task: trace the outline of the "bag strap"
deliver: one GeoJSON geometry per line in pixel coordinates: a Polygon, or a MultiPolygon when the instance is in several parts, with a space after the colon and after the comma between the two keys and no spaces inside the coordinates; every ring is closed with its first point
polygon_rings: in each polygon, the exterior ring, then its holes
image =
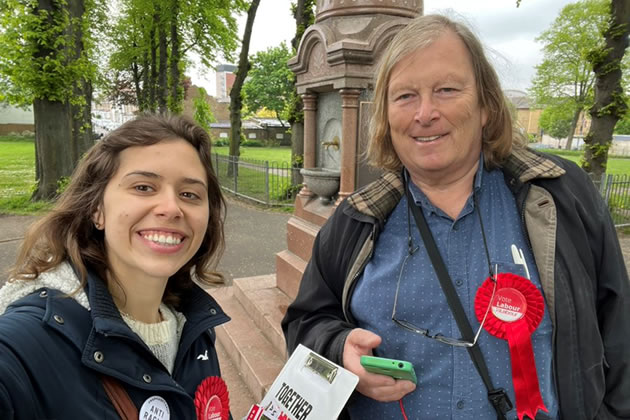
{"type": "MultiPolygon", "coordinates": [[[[429,256],[449,306],[454,317],[463,339],[472,342],[474,335],[472,328],[454,288],[453,284],[422,211],[414,204],[409,187],[405,182],[407,198],[407,203],[412,212],[429,256]]],[[[481,377],[488,392],[488,398],[497,413],[497,420],[506,420],[505,415],[513,406],[507,394],[503,388],[494,388],[484,359],[479,346],[477,342],[473,347],[466,347],[476,369],[481,377]]]]}
{"type": "Polygon", "coordinates": [[[138,409],[132,401],[124,387],[115,379],[109,376],[102,375],[102,381],[105,391],[115,408],[118,414],[122,420],[137,420],[139,417],[138,409]]]}

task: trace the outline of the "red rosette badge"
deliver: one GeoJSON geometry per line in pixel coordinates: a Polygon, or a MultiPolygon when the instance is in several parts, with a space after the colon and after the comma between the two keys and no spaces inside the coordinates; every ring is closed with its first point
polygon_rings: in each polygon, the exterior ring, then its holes
{"type": "Polygon", "coordinates": [[[225,383],[220,377],[212,376],[203,380],[196,390],[194,401],[196,407],[197,417],[198,420],[229,420],[229,395],[227,387],[225,383]]]}
{"type": "Polygon", "coordinates": [[[534,355],[531,340],[531,335],[541,322],[544,312],[544,303],[542,295],[535,285],[526,278],[510,273],[498,273],[497,278],[496,290],[492,298],[494,285],[490,278],[486,279],[477,292],[475,299],[475,313],[480,323],[487,314],[483,328],[496,337],[507,340],[509,346],[517,413],[519,420],[526,415],[533,420],[538,409],[548,412],[541,397],[534,355]]]}

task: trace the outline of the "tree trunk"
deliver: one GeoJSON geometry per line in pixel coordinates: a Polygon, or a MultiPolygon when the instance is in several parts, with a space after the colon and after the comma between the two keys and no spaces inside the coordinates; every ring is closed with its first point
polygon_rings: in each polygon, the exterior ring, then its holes
{"type": "Polygon", "coordinates": [[[58,179],[71,175],[75,162],[73,158],[74,153],[72,149],[72,122],[71,107],[66,103],[44,99],[35,99],[33,105],[35,128],[35,141],[37,161],[38,186],[32,198],[36,200],[51,199],[56,195],[58,179]]]}
{"type": "Polygon", "coordinates": [[[572,120],[571,127],[570,131],[568,135],[567,140],[565,147],[566,150],[571,150],[572,147],[572,143],[574,135],[576,129],[580,114],[582,111],[582,107],[580,106],[574,111],[574,115],[572,120]]]}
{"type": "Polygon", "coordinates": [[[171,24],[170,28],[171,32],[171,40],[170,74],[171,92],[171,105],[170,107],[172,112],[177,113],[181,112],[181,104],[180,85],[180,74],[179,70],[180,56],[180,43],[178,31],[178,10],[179,0],[173,1],[171,24]]]}
{"type": "MultiPolygon", "coordinates": [[[[92,88],[91,83],[85,80],[76,80],[74,88],[74,97],[83,99],[84,104],[70,105],[70,110],[72,118],[72,151],[73,169],[83,155],[93,144],[91,117],[92,88]]],[[[76,25],[71,23],[68,30],[72,37],[74,45],[69,46],[73,48],[71,60],[78,60],[84,51],[83,34],[80,24],[76,25]]],[[[81,22],[85,13],[85,5],[83,0],[67,0],[67,5],[71,19],[70,22],[81,22]]]]}
{"type": "MultiPolygon", "coordinates": [[[[61,177],[70,177],[76,164],[83,154],[92,145],[91,116],[91,103],[92,95],[91,84],[83,79],[75,82],[73,89],[75,98],[83,97],[85,104],[73,105],[66,101],[51,100],[43,98],[34,99],[33,106],[35,125],[36,171],[38,183],[37,188],[33,195],[33,200],[50,199],[56,195],[57,183],[61,177]]],[[[80,58],[83,52],[82,30],[80,26],[75,26],[75,22],[81,22],[85,9],[83,0],[69,0],[61,5],[56,2],[40,0],[37,7],[41,10],[47,10],[50,20],[63,12],[60,7],[66,8],[70,18],[65,34],[69,36],[69,41],[65,46],[65,54],[70,62],[80,58]]],[[[43,49],[35,52],[36,56],[57,54],[57,52],[43,49]]]]}
{"type": "Polygon", "coordinates": [[[159,15],[155,12],[151,26],[149,38],[151,54],[150,68],[149,85],[148,87],[149,91],[149,106],[148,108],[151,112],[155,112],[157,108],[156,101],[157,92],[156,91],[158,75],[157,48],[156,41],[155,43],[156,33],[155,26],[159,20],[159,15]]]}
{"type": "Polygon", "coordinates": [[[141,76],[138,64],[136,59],[132,64],[132,71],[134,86],[136,94],[136,103],[140,111],[144,111],[144,98],[143,91],[141,85],[141,76]]]}
{"type": "Polygon", "coordinates": [[[168,85],[167,75],[168,63],[167,38],[166,29],[161,21],[158,30],[159,58],[159,70],[157,88],[158,98],[157,98],[159,113],[164,115],[167,111],[168,85]]]}
{"type": "MultiPolygon", "coordinates": [[[[292,110],[290,113],[289,122],[291,125],[291,144],[292,148],[291,155],[291,163],[293,168],[299,168],[303,167],[304,144],[303,105],[301,97],[298,93],[294,82],[294,92],[295,98],[292,105],[292,110]]],[[[301,38],[313,19],[313,0],[298,0],[296,4],[294,15],[296,23],[296,33],[291,43],[295,51],[298,49],[301,38]]],[[[292,176],[292,185],[297,185],[302,183],[302,177],[299,171],[294,170],[292,176]]]]}
{"type": "Polygon", "coordinates": [[[292,172],[291,181],[292,185],[297,185],[303,182],[302,176],[298,170],[303,167],[304,143],[304,126],[303,122],[294,122],[291,127],[291,167],[293,168],[292,172]]]}
{"type": "Polygon", "coordinates": [[[628,39],[630,35],[630,2],[626,0],[612,0],[610,25],[604,34],[605,46],[601,60],[596,61],[599,54],[592,54],[593,68],[596,76],[595,91],[595,102],[589,111],[592,118],[591,126],[585,140],[586,146],[583,168],[590,173],[592,180],[599,180],[606,169],[608,151],[612,143],[613,130],[618,120],[623,117],[628,107],[623,98],[623,89],[621,83],[622,73],[620,64],[629,43],[628,39]]]}
{"type": "Polygon", "coordinates": [[[230,166],[228,164],[228,176],[237,176],[237,170],[240,143],[241,129],[241,113],[242,103],[241,90],[249,69],[250,65],[248,58],[251,34],[256,13],[260,0],[252,0],[248,12],[245,30],[243,37],[238,67],[233,85],[230,92],[230,112],[231,134],[229,152],[232,157],[230,166]]]}

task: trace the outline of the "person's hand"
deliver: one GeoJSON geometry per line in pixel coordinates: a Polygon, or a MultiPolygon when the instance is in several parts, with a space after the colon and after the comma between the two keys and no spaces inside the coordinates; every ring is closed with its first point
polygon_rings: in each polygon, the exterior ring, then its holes
{"type": "Polygon", "coordinates": [[[343,352],[343,362],[344,368],[354,373],[360,378],[356,390],[362,394],[377,401],[385,402],[396,401],[400,399],[405,395],[415,390],[416,386],[411,381],[403,380],[397,380],[388,376],[367,372],[360,363],[360,357],[363,355],[373,355],[372,349],[376,348],[381,342],[380,336],[363,329],[358,328],[351,331],[346,340],[343,352]]]}

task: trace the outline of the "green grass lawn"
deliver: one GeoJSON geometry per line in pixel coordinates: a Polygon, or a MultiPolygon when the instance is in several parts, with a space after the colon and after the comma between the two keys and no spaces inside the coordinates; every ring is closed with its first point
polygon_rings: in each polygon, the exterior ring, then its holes
{"type": "MultiPolygon", "coordinates": [[[[50,208],[51,204],[47,202],[31,202],[30,198],[36,185],[35,174],[34,142],[33,138],[17,136],[0,136],[0,213],[17,214],[37,214],[50,208]]],[[[241,147],[241,157],[258,161],[281,162],[290,162],[291,154],[291,147],[241,147]]],[[[239,174],[239,181],[240,185],[255,192],[255,196],[266,196],[265,192],[261,190],[265,186],[259,186],[260,171],[251,171],[243,168],[239,174]],[[251,178],[253,182],[246,182],[243,178],[251,178]]],[[[630,158],[612,157],[608,160],[608,174],[630,174],[630,158]]],[[[282,195],[290,186],[287,178],[271,175],[271,188],[270,195],[272,199],[283,201],[282,195]]],[[[568,151],[552,149],[544,151],[560,155],[579,164],[582,157],[582,151],[568,151]]],[[[212,151],[221,155],[228,155],[229,147],[213,147],[212,151]]],[[[226,179],[222,182],[230,182],[226,179]]]]}
{"type": "MultiPolygon", "coordinates": [[[[606,174],[615,175],[630,174],[630,157],[612,156],[608,158],[606,174]]],[[[542,149],[541,151],[561,156],[564,158],[572,161],[579,165],[581,165],[583,155],[583,151],[574,151],[555,149],[542,149]]]]}
{"type": "Polygon", "coordinates": [[[35,187],[35,165],[34,142],[33,138],[0,136],[0,213],[19,214],[37,214],[50,208],[50,202],[32,202],[30,198],[35,187]]]}
{"type": "MultiPolygon", "coordinates": [[[[291,147],[287,146],[280,147],[240,147],[240,157],[243,158],[264,161],[287,162],[287,163],[291,161],[291,147]]],[[[214,145],[211,150],[214,153],[227,156],[229,153],[229,146],[215,147],[214,145]]]]}

